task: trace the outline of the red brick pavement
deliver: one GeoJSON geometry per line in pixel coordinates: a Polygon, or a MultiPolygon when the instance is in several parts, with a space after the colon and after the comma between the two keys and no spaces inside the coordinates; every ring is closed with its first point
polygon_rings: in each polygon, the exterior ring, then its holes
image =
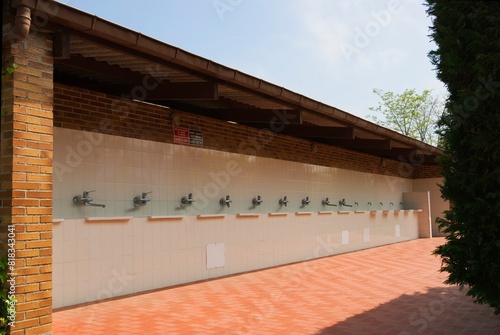
{"type": "Polygon", "coordinates": [[[53,335],[170,334],[275,334],[298,335],[311,334],[324,335],[328,334],[399,335],[421,334],[486,335],[500,334],[500,317],[494,315],[491,307],[474,304],[462,291],[444,284],[445,274],[439,272],[440,260],[431,254],[437,245],[444,243],[444,238],[416,240],[300,263],[147,293],[53,312],[53,335]]]}

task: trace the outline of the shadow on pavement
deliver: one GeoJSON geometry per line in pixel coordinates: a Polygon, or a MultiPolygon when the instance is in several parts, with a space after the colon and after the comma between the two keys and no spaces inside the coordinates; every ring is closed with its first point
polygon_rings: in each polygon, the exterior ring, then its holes
{"type": "Polygon", "coordinates": [[[489,335],[500,334],[500,316],[493,314],[493,308],[483,305],[474,304],[472,299],[466,296],[466,290],[461,291],[456,287],[449,287],[445,288],[430,288],[426,293],[417,293],[410,295],[405,294],[375,308],[354,316],[320,331],[315,335],[379,335],[383,334],[392,335],[410,335],[417,334],[434,335],[457,334],[470,335],[474,334],[483,335],[489,335]]]}

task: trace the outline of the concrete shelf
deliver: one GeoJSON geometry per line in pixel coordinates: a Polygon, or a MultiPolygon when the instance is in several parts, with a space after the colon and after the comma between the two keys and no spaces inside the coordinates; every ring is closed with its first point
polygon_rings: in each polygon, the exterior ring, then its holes
{"type": "Polygon", "coordinates": [[[247,217],[258,217],[262,214],[258,213],[239,213],[235,216],[242,218],[247,217]]]}
{"type": "Polygon", "coordinates": [[[208,219],[223,218],[227,216],[226,214],[206,214],[202,215],[197,215],[197,218],[200,219],[208,219]]]}
{"type": "Polygon", "coordinates": [[[289,214],[286,212],[272,212],[267,214],[269,215],[267,216],[286,216],[289,214]]]}
{"type": "Polygon", "coordinates": [[[149,215],[148,220],[155,220],[153,221],[162,220],[181,220],[186,216],[182,215],[178,215],[180,216],[150,216],[149,215]]]}
{"type": "Polygon", "coordinates": [[[122,217],[89,217],[85,218],[85,221],[90,222],[123,222],[131,220],[134,217],[128,216],[124,216],[122,217]]]}
{"type": "Polygon", "coordinates": [[[422,209],[403,209],[405,210],[401,210],[404,211],[406,213],[413,213],[411,212],[415,213],[422,212],[422,209]]]}

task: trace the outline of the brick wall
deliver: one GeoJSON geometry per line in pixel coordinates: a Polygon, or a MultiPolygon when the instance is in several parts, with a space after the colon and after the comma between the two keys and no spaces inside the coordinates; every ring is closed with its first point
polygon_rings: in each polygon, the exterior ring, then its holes
{"type": "Polygon", "coordinates": [[[402,162],[386,159],[382,160],[378,157],[317,143],[315,153],[311,148],[312,142],[266,131],[266,125],[259,129],[232,124],[222,121],[152,105],[135,102],[96,92],[56,83],[54,89],[54,126],[73,129],[106,133],[115,135],[169,143],[173,143],[172,113],[176,113],[180,120],[179,126],[203,132],[204,147],[217,150],[313,164],[363,172],[376,173],[412,179],[415,169],[402,162]]]}
{"type": "Polygon", "coordinates": [[[1,226],[2,250],[6,249],[7,227],[15,227],[15,272],[17,311],[15,327],[11,328],[11,335],[32,334],[43,334],[51,332],[52,294],[52,145],[53,69],[51,37],[38,33],[30,36],[23,42],[3,49],[2,62],[5,67],[15,63],[18,67],[13,74],[3,76],[0,157],[1,164],[0,175],[0,214],[3,219],[1,226]]]}
{"type": "Polygon", "coordinates": [[[420,179],[433,178],[442,177],[441,172],[441,167],[438,165],[421,165],[423,166],[419,166],[415,167],[415,170],[413,176],[414,179],[420,179]]]}

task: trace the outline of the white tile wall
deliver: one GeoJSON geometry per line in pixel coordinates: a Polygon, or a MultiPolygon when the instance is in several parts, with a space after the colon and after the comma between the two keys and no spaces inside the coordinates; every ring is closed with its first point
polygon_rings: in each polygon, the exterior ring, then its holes
{"type": "Polygon", "coordinates": [[[397,208],[402,200],[402,192],[411,191],[412,181],[404,179],[272,159],[234,154],[205,149],[168,144],[58,128],[54,128],[54,164],[55,168],[54,189],[54,218],[79,218],[93,216],[129,216],[140,217],[149,216],[221,213],[233,214],[250,212],[311,211],[338,209],[334,207],[323,208],[321,200],[328,197],[333,204],[344,198],[348,204],[359,203],[359,208],[367,209],[370,201],[376,209],[381,201],[387,209],[392,201],[397,208]],[[90,195],[96,203],[104,203],[106,208],[76,205],[72,203],[72,197],[95,189],[90,195]],[[152,199],[146,206],[134,208],[132,200],[143,192],[154,191],[148,196],[152,199]],[[197,201],[190,207],[180,207],[180,199],[191,192],[197,201]],[[221,207],[219,200],[229,194],[232,200],[231,207],[221,207]],[[252,206],[251,199],[260,194],[264,202],[259,206],[252,206]],[[286,195],[290,202],[286,208],[279,205],[277,200],[286,195]],[[301,200],[308,195],[311,201],[310,205],[301,207],[301,200]]]}
{"type": "Polygon", "coordinates": [[[119,223],[89,223],[82,219],[68,219],[54,227],[54,308],[173,285],[225,275],[320,257],[417,238],[418,234],[418,213],[401,214],[397,215],[393,213],[372,215],[368,212],[361,213],[321,215],[316,212],[306,216],[291,214],[284,216],[269,216],[264,214],[257,217],[247,218],[230,215],[218,218],[202,219],[191,216],[176,220],[150,220],[139,218],[119,223]],[[225,243],[225,266],[217,269],[206,269],[206,246],[214,243],[225,243]],[[74,230],[79,231],[88,231],[89,238],[65,240],[63,236],[71,236],[74,230]]]}
{"type": "Polygon", "coordinates": [[[220,152],[212,150],[86,133],[64,129],[55,128],[54,218],[65,218],[64,222],[54,225],[54,308],[188,282],[336,254],[411,239],[418,237],[418,214],[372,214],[368,211],[363,213],[337,214],[338,207],[323,207],[320,201],[328,196],[334,204],[344,197],[349,204],[359,203],[359,208],[367,209],[370,201],[377,208],[379,202],[400,204],[403,192],[411,191],[412,183],[408,180],[285,161],[220,152]],[[225,243],[225,267],[206,269],[206,246],[215,243],[225,243]],[[72,198],[86,190],[94,190],[94,202],[106,204],[106,209],[73,205],[72,198]],[[132,198],[144,191],[153,191],[150,202],[145,207],[133,208],[132,198]],[[130,221],[107,222],[87,222],[84,217],[132,217],[130,221]],[[180,198],[192,192],[196,201],[191,207],[180,207],[180,198]],[[233,201],[230,208],[220,206],[219,199],[229,193],[233,201]],[[147,220],[151,216],[184,216],[179,219],[147,220]],[[251,199],[260,194],[264,202],[259,206],[252,206],[251,199]],[[227,214],[221,217],[199,219],[197,214],[227,214]],[[278,200],[286,195],[291,203],[286,207],[279,206],[278,200]],[[236,213],[261,213],[254,217],[238,217],[236,213]],[[301,207],[301,199],[308,195],[311,201],[309,205],[301,207]],[[268,212],[290,212],[284,216],[268,216],[268,212]],[[348,232],[348,243],[342,245],[342,231],[348,232]],[[395,237],[395,225],[400,225],[400,237],[395,237]],[[318,211],[336,211],[322,216],[318,211]],[[311,212],[311,215],[298,215],[294,212],[311,212]]]}

